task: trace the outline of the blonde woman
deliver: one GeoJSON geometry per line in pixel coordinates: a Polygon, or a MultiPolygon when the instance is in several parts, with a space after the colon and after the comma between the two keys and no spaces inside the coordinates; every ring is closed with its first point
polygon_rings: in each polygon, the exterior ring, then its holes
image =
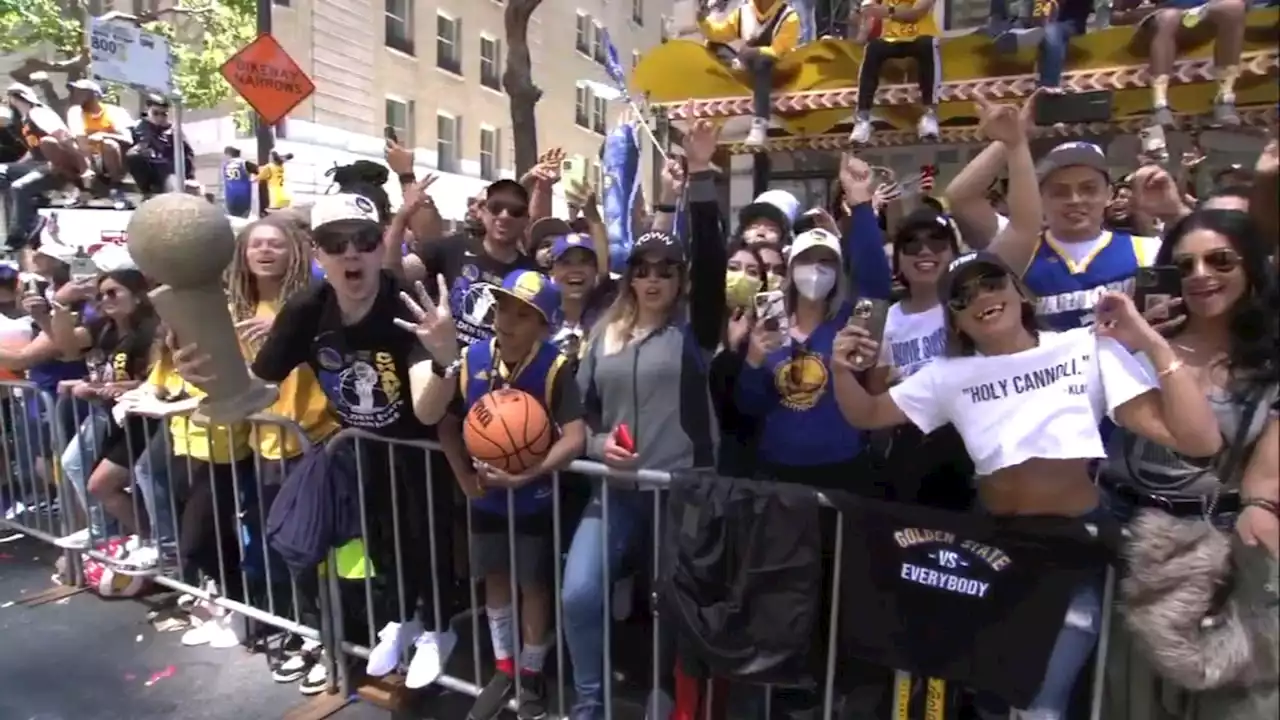
{"type": "MultiPolygon", "coordinates": [[[[682,241],[658,230],[638,237],[619,285],[617,298],[592,331],[578,373],[588,424],[588,455],[614,468],[669,470],[714,466],[717,434],[707,375],[710,361],[720,343],[723,326],[726,254],[710,161],[719,135],[709,122],[700,121],[686,137],[691,238],[688,257],[682,241]]],[[[602,499],[599,482],[573,539],[564,574],[565,632],[573,666],[576,695],[573,720],[604,718],[604,704],[610,696],[603,677],[605,584],[613,580],[604,573],[602,499]]],[[[611,488],[607,553],[611,573],[620,567],[621,556],[650,522],[647,497],[638,492],[611,488]]]]}

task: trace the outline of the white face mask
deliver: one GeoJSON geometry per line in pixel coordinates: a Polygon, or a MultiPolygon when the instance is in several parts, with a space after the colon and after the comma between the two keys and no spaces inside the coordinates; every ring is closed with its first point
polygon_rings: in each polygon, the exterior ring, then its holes
{"type": "Polygon", "coordinates": [[[836,270],[828,266],[820,264],[796,264],[791,270],[791,281],[800,295],[810,300],[821,300],[827,297],[835,285],[837,279],[836,270]]]}

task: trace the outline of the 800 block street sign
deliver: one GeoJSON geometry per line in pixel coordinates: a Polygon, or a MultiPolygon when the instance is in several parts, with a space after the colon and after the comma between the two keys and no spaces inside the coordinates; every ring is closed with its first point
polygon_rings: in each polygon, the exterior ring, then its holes
{"type": "Polygon", "coordinates": [[[314,92],[315,86],[310,79],[271,35],[263,34],[232,57],[222,66],[221,73],[228,82],[263,119],[266,124],[274,125],[286,116],[290,111],[314,92]]]}

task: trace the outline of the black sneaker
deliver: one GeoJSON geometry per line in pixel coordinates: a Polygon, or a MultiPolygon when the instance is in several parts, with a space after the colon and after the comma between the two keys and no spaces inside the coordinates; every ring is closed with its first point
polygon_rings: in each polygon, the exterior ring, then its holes
{"type": "Polygon", "coordinates": [[[514,691],[514,677],[498,669],[480,693],[468,714],[468,720],[491,720],[497,716],[505,706],[514,691]]]}
{"type": "Polygon", "coordinates": [[[517,715],[520,720],[541,720],[547,716],[547,698],[545,677],[540,673],[527,673],[522,675],[520,691],[517,702],[517,715]]]}

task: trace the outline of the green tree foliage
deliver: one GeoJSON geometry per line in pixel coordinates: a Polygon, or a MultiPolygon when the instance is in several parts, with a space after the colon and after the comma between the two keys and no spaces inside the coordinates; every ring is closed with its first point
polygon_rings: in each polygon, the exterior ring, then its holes
{"type": "MultiPolygon", "coordinates": [[[[179,0],[173,9],[139,14],[135,19],[147,30],[170,38],[176,60],[176,84],[186,106],[192,108],[213,107],[236,95],[218,72],[221,64],[255,37],[255,0],[179,0]]],[[[65,107],[65,93],[60,92],[67,81],[86,77],[89,73],[84,20],[89,16],[93,4],[82,0],[0,0],[0,52],[25,58],[10,74],[14,80],[34,85],[57,110],[65,107]]]]}

